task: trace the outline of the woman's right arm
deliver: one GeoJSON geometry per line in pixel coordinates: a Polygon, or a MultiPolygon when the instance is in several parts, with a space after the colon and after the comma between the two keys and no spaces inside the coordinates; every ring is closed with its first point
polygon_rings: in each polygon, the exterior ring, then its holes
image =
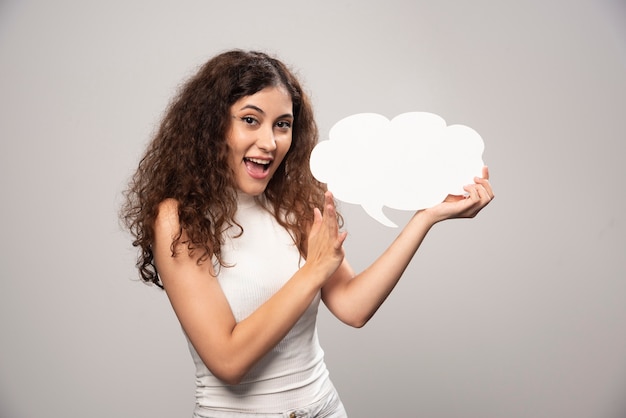
{"type": "Polygon", "coordinates": [[[199,253],[190,254],[185,243],[186,237],[184,229],[180,242],[172,256],[171,243],[180,230],[177,201],[170,199],[161,203],[155,225],[154,257],[160,277],[173,308],[186,334],[206,366],[218,378],[228,384],[238,384],[248,371],[286,335],[305,311],[321,288],[342,262],[344,255],[342,245],[346,235],[338,231],[334,207],[326,208],[323,217],[316,208],[315,219],[308,241],[309,256],[306,262],[282,288],[247,318],[237,323],[226,298],[216,278],[211,259],[198,263],[199,253]]]}

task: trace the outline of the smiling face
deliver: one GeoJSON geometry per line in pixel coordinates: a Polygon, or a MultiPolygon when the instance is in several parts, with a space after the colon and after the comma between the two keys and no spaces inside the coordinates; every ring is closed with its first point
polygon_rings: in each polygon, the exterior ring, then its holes
{"type": "Polygon", "coordinates": [[[243,97],[232,105],[230,109],[232,118],[227,135],[227,142],[230,148],[229,165],[234,173],[238,189],[244,193],[255,196],[262,194],[290,148],[292,140],[293,110],[292,100],[286,90],[280,87],[267,87],[252,95],[243,97]]]}

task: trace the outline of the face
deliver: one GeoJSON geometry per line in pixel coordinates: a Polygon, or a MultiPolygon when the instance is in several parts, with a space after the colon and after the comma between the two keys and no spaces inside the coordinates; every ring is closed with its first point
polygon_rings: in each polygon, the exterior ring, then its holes
{"type": "Polygon", "coordinates": [[[232,119],[227,134],[227,142],[230,148],[229,165],[234,172],[238,189],[244,193],[255,196],[262,194],[270,180],[283,160],[291,145],[292,140],[293,108],[290,96],[283,87],[268,87],[252,95],[243,97],[231,106],[230,111],[232,119]]]}

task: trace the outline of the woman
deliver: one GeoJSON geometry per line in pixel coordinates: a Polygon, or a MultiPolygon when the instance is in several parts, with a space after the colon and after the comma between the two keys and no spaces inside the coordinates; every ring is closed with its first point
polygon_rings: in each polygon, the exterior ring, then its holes
{"type": "Polygon", "coordinates": [[[296,78],[281,62],[263,53],[234,50],[219,55],[208,61],[184,87],[172,103],[129,186],[123,217],[141,250],[138,265],[143,280],[164,288],[186,335],[196,367],[196,417],[294,417],[298,416],[343,417],[347,415],[328,376],[316,330],[317,308],[321,300],[338,319],[354,327],[362,327],[378,309],[398,281],[429,229],[436,223],[445,219],[475,216],[493,197],[486,167],[482,178],[465,187],[467,196],[450,196],[439,205],[416,213],[388,249],[368,269],[357,275],[344,258],[345,232],[340,231],[341,217],[337,214],[332,194],[310,174],[308,159],[318,137],[310,102],[296,78]]]}

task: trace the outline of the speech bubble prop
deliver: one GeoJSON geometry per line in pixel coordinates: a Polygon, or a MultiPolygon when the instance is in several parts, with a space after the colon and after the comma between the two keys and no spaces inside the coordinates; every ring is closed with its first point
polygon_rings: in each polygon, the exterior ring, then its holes
{"type": "Polygon", "coordinates": [[[463,185],[472,183],[475,176],[482,176],[484,142],[477,132],[464,125],[446,125],[445,120],[436,114],[425,112],[411,112],[401,114],[390,120],[384,116],[373,113],[362,113],[346,117],[335,124],[329,132],[329,139],[318,143],[311,154],[310,167],[316,179],[326,184],[339,201],[361,205],[370,216],[386,226],[397,227],[383,213],[383,206],[401,210],[417,210],[430,207],[443,201],[449,194],[464,195],[463,185]]]}

